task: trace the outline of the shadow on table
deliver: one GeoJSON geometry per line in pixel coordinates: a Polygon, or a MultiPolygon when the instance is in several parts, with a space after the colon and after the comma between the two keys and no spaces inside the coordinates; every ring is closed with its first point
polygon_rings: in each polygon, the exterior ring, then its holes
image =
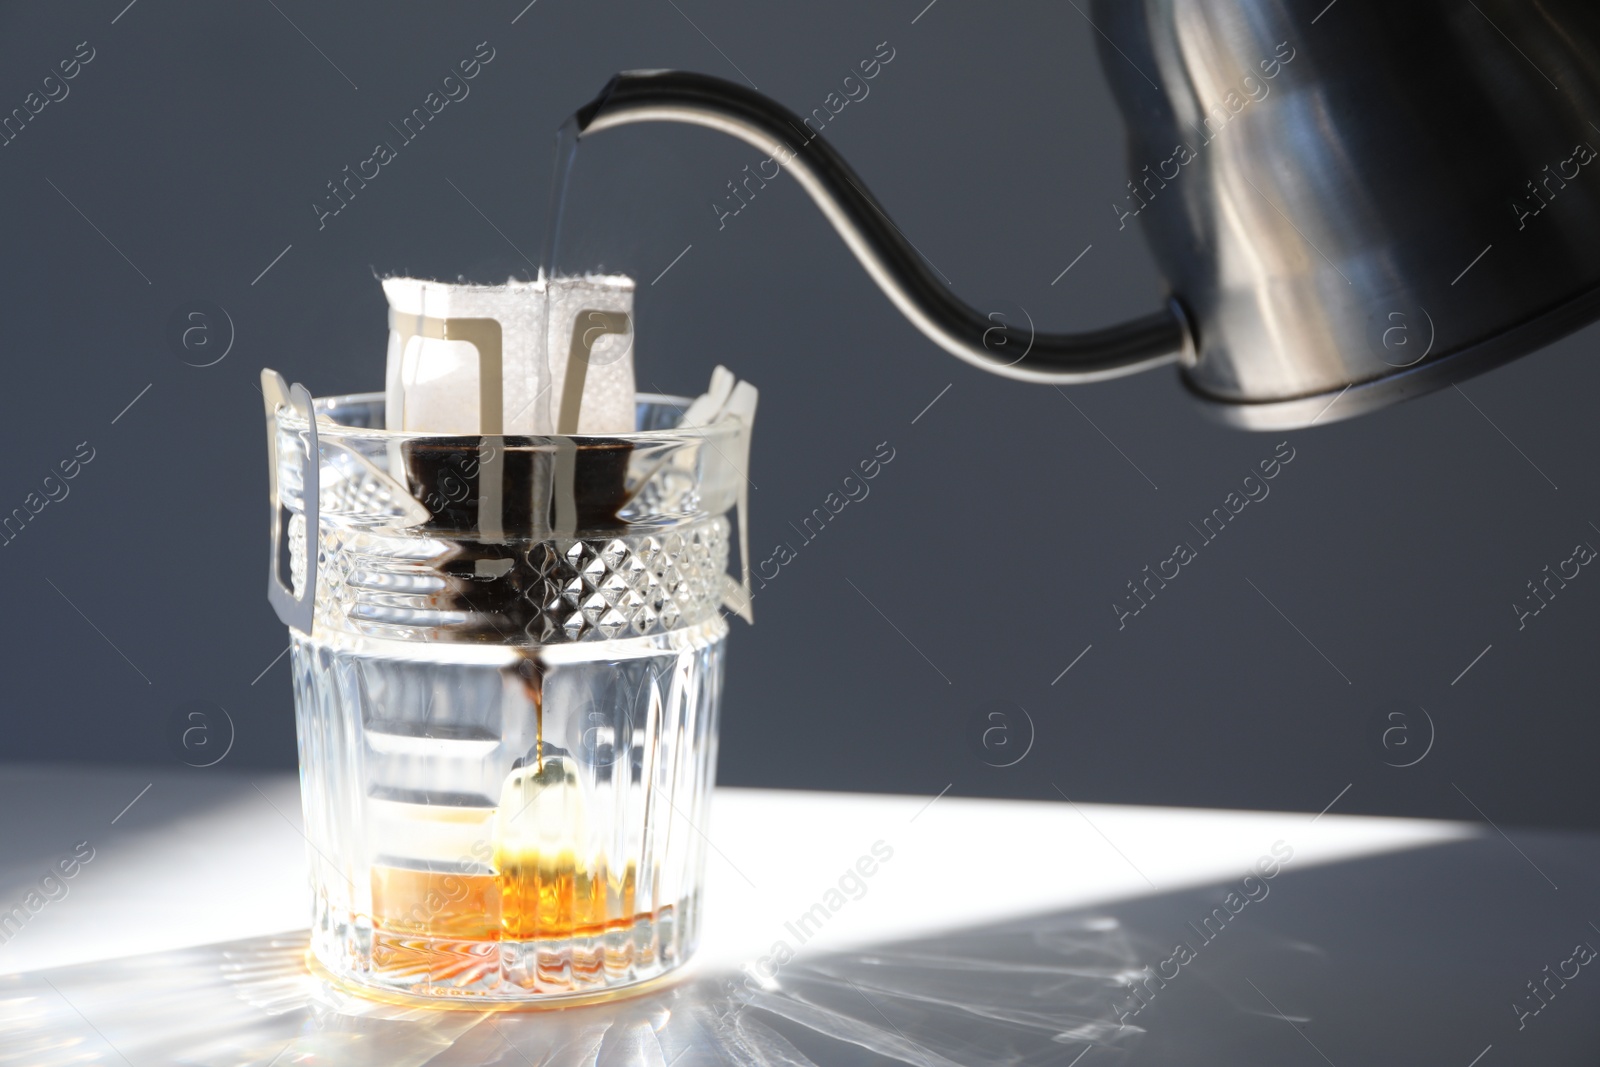
{"type": "Polygon", "coordinates": [[[1576,979],[1520,1028],[1509,1006],[1544,962],[1557,963],[1590,931],[1582,914],[1600,884],[1600,847],[1592,837],[1529,834],[1521,856],[1498,837],[1486,837],[1285,873],[1268,894],[1230,913],[1226,884],[789,962],[767,983],[742,972],[707,975],[617,1002],[529,1014],[415,1010],[376,1004],[326,986],[306,971],[304,935],[263,938],[0,978],[0,1063],[45,1067],[91,1063],[218,1065],[321,1063],[397,1067],[491,1064],[612,1067],[723,1064],[842,1067],[901,1063],[943,1067],[1136,1064],[1447,1063],[1463,1067],[1488,1046],[1504,1048],[1505,1062],[1593,1062],[1600,1048],[1590,1023],[1600,1002],[1600,979],[1576,979]]]}

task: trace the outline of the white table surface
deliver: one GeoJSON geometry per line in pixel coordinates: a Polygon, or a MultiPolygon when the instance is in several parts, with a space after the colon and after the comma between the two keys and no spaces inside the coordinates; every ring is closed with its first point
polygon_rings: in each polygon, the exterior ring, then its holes
{"type": "MultiPolygon", "coordinates": [[[[703,940],[693,967],[739,966],[757,960],[779,939],[797,943],[785,925],[809,910],[880,840],[893,855],[801,950],[808,953],[973,927],[999,920],[1239,880],[1278,841],[1294,850],[1286,871],[1471,838],[1482,829],[1471,824],[1407,819],[967,799],[950,796],[894,796],[719,788],[709,824],[700,828],[710,842],[703,940]],[[961,891],[976,878],[986,886],[981,895],[961,891]]],[[[47,904],[0,949],[0,975],[305,928],[309,913],[297,777],[291,774],[0,765],[0,911],[19,901],[60,856],[87,840],[95,855],[67,884],[67,895],[47,904]]]]}

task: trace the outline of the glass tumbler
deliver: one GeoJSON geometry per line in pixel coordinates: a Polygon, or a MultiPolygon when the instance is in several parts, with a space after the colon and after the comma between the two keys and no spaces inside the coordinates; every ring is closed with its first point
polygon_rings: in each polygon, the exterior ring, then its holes
{"type": "Polygon", "coordinates": [[[305,828],[314,900],[311,951],[332,977],[370,990],[471,1003],[541,1000],[602,992],[659,976],[685,961],[698,939],[704,860],[703,827],[714,770],[726,623],[721,608],[748,605],[747,587],[728,574],[732,511],[742,503],[749,428],[737,415],[678,430],[687,400],[640,395],[636,432],[603,437],[451,436],[385,430],[381,394],[316,399],[270,372],[263,375],[272,455],[273,548],[269,594],[290,628],[305,828]]]}

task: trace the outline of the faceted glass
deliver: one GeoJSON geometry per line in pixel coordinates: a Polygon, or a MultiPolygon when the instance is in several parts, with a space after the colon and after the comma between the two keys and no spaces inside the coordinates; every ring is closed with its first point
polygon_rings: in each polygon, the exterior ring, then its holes
{"type": "Polygon", "coordinates": [[[744,426],[736,419],[675,431],[685,401],[641,396],[636,433],[602,438],[441,436],[383,431],[381,398],[360,396],[316,401],[317,524],[309,531],[305,503],[311,435],[303,417],[281,405],[276,418],[278,505],[286,516],[288,567],[298,594],[314,571],[312,631],[290,628],[301,772],[314,900],[312,951],[329,973],[348,982],[393,993],[481,1002],[536,999],[598,992],[658,976],[684,961],[696,943],[704,860],[702,827],[714,768],[726,624],[721,609],[739,587],[728,574],[731,509],[739,499],[744,426]]]}

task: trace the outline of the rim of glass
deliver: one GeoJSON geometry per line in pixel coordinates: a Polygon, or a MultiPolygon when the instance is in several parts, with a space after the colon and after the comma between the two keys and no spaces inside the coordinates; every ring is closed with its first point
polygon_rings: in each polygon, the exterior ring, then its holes
{"type": "MultiPolygon", "coordinates": [[[[313,404],[318,420],[318,435],[346,437],[358,436],[394,441],[458,441],[465,444],[490,436],[502,438],[508,448],[525,448],[576,440],[581,448],[611,441],[643,442],[670,442],[735,438],[746,429],[744,421],[735,414],[725,412],[715,421],[698,426],[595,434],[519,434],[447,433],[354,426],[334,419],[328,410],[337,407],[386,402],[385,392],[370,391],[314,397],[313,404]]],[[[653,403],[685,410],[695,399],[670,394],[635,391],[635,403],[653,403]]],[[[285,428],[304,426],[306,421],[290,404],[278,406],[276,417],[285,428]]]]}

